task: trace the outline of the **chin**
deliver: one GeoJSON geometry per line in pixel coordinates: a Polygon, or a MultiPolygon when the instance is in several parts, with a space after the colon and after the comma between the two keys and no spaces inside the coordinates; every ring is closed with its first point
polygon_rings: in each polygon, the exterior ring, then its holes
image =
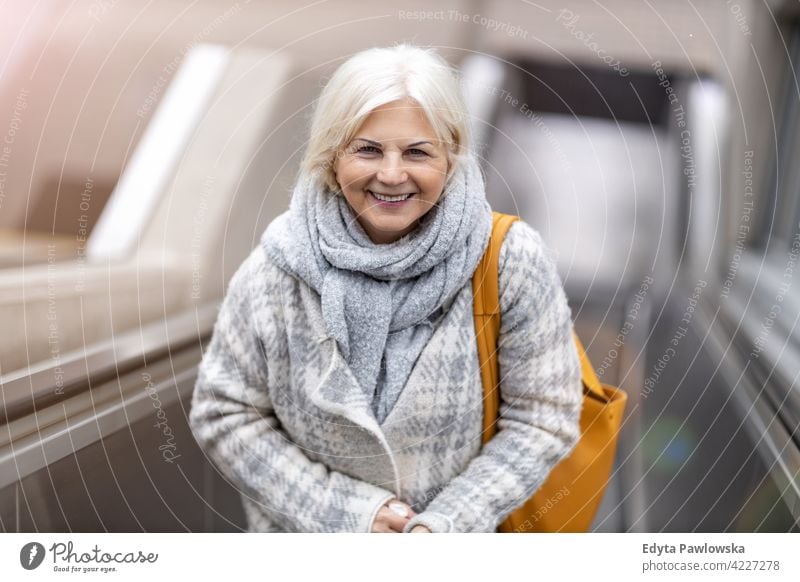
{"type": "Polygon", "coordinates": [[[411,224],[405,223],[400,225],[396,224],[383,224],[379,223],[375,225],[375,230],[387,236],[402,236],[399,234],[407,230],[411,231],[411,224]]]}
{"type": "Polygon", "coordinates": [[[407,221],[400,224],[396,223],[386,223],[379,221],[371,223],[373,230],[379,233],[384,237],[391,237],[396,240],[413,231],[412,225],[416,225],[416,221],[408,222],[407,221]]]}

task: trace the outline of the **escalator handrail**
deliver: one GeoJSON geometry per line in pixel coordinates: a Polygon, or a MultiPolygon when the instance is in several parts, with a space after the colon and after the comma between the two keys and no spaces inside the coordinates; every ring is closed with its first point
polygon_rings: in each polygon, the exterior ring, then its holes
{"type": "Polygon", "coordinates": [[[38,364],[0,376],[0,425],[6,424],[74,396],[129,372],[173,355],[179,351],[197,346],[210,337],[218,311],[219,302],[213,302],[194,307],[179,314],[124,333],[89,347],[65,354],[56,360],[38,364]]]}

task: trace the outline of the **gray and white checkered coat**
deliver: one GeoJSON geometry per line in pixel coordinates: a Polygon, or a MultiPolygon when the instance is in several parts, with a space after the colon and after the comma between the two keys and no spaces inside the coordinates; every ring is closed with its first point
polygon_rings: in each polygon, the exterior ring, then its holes
{"type": "Polygon", "coordinates": [[[519,220],[510,229],[500,253],[500,293],[502,316],[498,357],[501,379],[501,415],[496,436],[482,448],[482,390],[472,312],[471,285],[466,286],[456,295],[416,363],[397,402],[382,425],[377,422],[366,397],[324,326],[318,293],[272,264],[260,245],[254,249],[232,278],[200,367],[189,422],[198,442],[221,472],[241,493],[250,531],[327,532],[369,532],[378,509],[393,496],[409,503],[418,514],[406,527],[406,532],[420,522],[435,532],[489,532],[538,488],[554,465],[571,450],[578,438],[582,393],[578,355],[573,344],[571,314],[554,263],[537,231],[519,220]]]}

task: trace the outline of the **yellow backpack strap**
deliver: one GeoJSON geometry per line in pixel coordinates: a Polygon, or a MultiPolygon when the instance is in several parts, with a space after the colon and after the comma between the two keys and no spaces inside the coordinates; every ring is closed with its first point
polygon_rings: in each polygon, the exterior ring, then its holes
{"type": "MultiPolygon", "coordinates": [[[[474,304],[474,321],[484,395],[483,442],[486,443],[496,432],[496,421],[499,415],[499,373],[496,354],[498,345],[500,322],[499,277],[499,254],[504,239],[511,226],[520,217],[493,212],[493,229],[489,243],[482,259],[473,275],[472,281],[474,304]]],[[[605,394],[578,336],[573,329],[573,338],[579,355],[584,389],[605,400],[605,394]]]]}
{"type": "Polygon", "coordinates": [[[472,281],[474,304],[474,320],[480,367],[484,395],[483,442],[486,443],[496,433],[496,421],[499,415],[499,373],[496,355],[500,324],[499,275],[499,256],[502,243],[510,227],[520,217],[493,212],[493,228],[489,243],[482,259],[473,275],[472,281]]]}
{"type": "Polygon", "coordinates": [[[573,331],[574,341],[578,350],[582,373],[582,380],[585,388],[605,400],[605,395],[600,382],[593,367],[577,334],[573,331]]]}
{"type": "Polygon", "coordinates": [[[520,219],[516,216],[493,212],[493,228],[489,243],[480,263],[473,275],[474,311],[475,315],[500,315],[499,290],[499,260],[500,250],[504,239],[513,222],[520,219]]]}

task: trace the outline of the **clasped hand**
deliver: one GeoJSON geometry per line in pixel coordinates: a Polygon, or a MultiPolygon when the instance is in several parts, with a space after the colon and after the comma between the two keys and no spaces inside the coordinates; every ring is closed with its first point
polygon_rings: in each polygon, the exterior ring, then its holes
{"type": "MultiPolygon", "coordinates": [[[[417,515],[409,505],[397,499],[389,499],[379,510],[374,521],[371,533],[402,533],[409,520],[417,515]]],[[[408,533],[432,533],[429,529],[423,525],[417,525],[408,533]]]]}

